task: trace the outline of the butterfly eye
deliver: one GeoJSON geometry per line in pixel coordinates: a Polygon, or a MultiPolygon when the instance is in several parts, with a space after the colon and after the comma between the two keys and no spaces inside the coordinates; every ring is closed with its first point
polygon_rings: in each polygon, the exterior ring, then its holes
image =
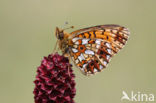
{"type": "Polygon", "coordinates": [[[58,35],[58,39],[62,40],[64,37],[64,33],[62,32],[61,31],[58,35]]]}

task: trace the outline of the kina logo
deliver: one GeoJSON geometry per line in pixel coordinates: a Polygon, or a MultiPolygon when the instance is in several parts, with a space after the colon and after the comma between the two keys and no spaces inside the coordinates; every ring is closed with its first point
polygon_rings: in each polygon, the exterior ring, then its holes
{"type": "Polygon", "coordinates": [[[125,100],[129,101],[133,101],[146,102],[150,102],[154,101],[154,94],[150,93],[150,94],[138,92],[131,91],[129,96],[125,91],[122,91],[122,95],[124,96],[121,97],[121,101],[127,101],[125,100]]]}

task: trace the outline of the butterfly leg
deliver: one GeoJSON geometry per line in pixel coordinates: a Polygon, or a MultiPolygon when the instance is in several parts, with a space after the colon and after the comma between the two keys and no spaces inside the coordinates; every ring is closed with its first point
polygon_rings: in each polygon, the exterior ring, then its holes
{"type": "Polygon", "coordinates": [[[71,59],[72,58],[68,57],[69,61],[68,68],[68,74],[70,77],[70,69],[71,65],[70,64],[71,59]]]}
{"type": "Polygon", "coordinates": [[[58,43],[58,39],[53,50],[53,53],[59,50],[59,48],[57,48],[58,43]]]}
{"type": "MultiPolygon", "coordinates": [[[[68,53],[63,53],[63,56],[68,58],[69,62],[70,63],[71,59],[68,53]]],[[[70,69],[71,65],[69,64],[68,65],[68,73],[70,77],[70,69]]]]}

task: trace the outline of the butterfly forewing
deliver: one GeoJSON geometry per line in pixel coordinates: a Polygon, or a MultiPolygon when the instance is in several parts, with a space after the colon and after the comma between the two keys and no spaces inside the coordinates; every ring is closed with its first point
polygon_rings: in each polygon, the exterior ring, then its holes
{"type": "Polygon", "coordinates": [[[71,39],[73,43],[72,47],[70,48],[70,52],[69,52],[72,58],[72,59],[76,65],[77,66],[78,66],[83,73],[87,75],[89,74],[93,74],[97,72],[99,72],[105,68],[111,59],[113,55],[114,55],[120,50],[121,50],[126,43],[130,34],[127,28],[117,25],[101,25],[99,26],[91,27],[72,32],[71,34],[72,38],[71,39]]]}

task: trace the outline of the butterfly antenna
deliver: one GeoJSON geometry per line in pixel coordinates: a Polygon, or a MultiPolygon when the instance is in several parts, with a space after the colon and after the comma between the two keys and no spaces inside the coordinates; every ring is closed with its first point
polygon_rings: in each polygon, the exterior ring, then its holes
{"type": "Polygon", "coordinates": [[[74,27],[74,26],[70,26],[72,27],[65,28],[62,30],[73,29],[74,27]]]}

